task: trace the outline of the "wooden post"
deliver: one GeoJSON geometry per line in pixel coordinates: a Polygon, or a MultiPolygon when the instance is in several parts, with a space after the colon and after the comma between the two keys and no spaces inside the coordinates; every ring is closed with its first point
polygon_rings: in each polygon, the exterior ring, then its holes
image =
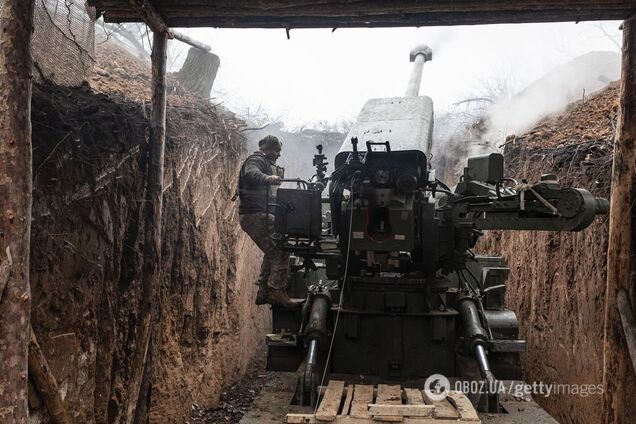
{"type": "Polygon", "coordinates": [[[29,275],[30,234],[32,193],[31,103],[31,37],[33,21],[33,2],[22,0],[4,0],[0,10],[0,422],[26,423],[28,418],[27,400],[28,346],[30,335],[30,309],[31,301],[29,275]]]}
{"type": "Polygon", "coordinates": [[[166,74],[168,37],[166,32],[154,32],[152,54],[152,94],[149,138],[147,148],[143,150],[146,185],[144,229],[144,243],[142,273],[142,295],[140,313],[141,322],[136,347],[133,370],[134,374],[131,378],[128,404],[126,410],[126,423],[135,422],[145,422],[149,411],[150,389],[152,382],[153,362],[157,344],[158,297],[160,286],[162,201],[166,120],[166,74]]]}
{"type": "Polygon", "coordinates": [[[620,90],[620,104],[614,150],[609,225],[609,240],[607,260],[607,278],[604,323],[603,370],[603,381],[604,387],[603,400],[602,423],[625,424],[631,419],[625,415],[626,405],[626,386],[630,380],[627,376],[631,371],[627,366],[627,349],[617,304],[617,297],[620,290],[624,289],[633,295],[632,266],[634,200],[634,178],[636,167],[636,28],[634,18],[630,18],[623,23],[622,71],[620,90]]]}

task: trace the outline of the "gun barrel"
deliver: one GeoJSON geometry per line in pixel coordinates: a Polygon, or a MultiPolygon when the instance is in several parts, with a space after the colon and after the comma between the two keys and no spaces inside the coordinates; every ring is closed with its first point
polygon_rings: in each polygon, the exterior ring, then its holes
{"type": "Polygon", "coordinates": [[[430,48],[424,44],[413,49],[410,54],[410,60],[414,63],[404,97],[417,97],[419,94],[423,70],[423,66],[426,61],[430,61],[432,58],[432,52],[430,48]]]}
{"type": "Polygon", "coordinates": [[[426,60],[422,54],[418,54],[415,59],[410,78],[406,88],[405,97],[417,97],[419,94],[419,89],[421,84],[421,80],[423,71],[423,66],[426,60]]]}

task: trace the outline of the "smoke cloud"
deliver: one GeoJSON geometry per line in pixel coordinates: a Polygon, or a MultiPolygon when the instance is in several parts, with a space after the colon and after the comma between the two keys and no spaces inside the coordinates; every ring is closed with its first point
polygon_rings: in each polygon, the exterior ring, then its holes
{"type": "Polygon", "coordinates": [[[435,143],[433,165],[441,179],[450,184],[455,184],[464,167],[466,158],[475,155],[498,151],[507,136],[524,133],[538,124],[542,119],[563,112],[571,102],[581,100],[620,77],[620,55],[609,51],[596,51],[579,56],[561,66],[555,68],[517,93],[512,93],[512,83],[504,78],[486,87],[456,104],[456,109],[436,116],[435,143]]]}

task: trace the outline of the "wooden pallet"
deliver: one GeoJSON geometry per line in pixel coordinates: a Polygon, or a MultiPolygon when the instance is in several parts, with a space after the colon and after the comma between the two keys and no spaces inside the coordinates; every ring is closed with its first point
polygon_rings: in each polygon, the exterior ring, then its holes
{"type": "Polygon", "coordinates": [[[315,414],[287,414],[285,422],[290,424],[313,423],[324,423],[329,422],[341,424],[358,424],[386,422],[400,422],[408,424],[442,424],[451,422],[458,423],[480,424],[481,422],[474,408],[466,396],[460,392],[450,392],[447,398],[441,401],[434,401],[428,398],[424,392],[418,389],[410,388],[403,388],[399,385],[392,385],[380,384],[377,387],[359,384],[346,386],[343,381],[331,380],[326,389],[315,414]]]}

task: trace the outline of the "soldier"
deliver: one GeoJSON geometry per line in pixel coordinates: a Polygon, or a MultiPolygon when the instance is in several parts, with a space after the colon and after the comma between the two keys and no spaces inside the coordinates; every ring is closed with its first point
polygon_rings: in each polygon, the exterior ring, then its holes
{"type": "Polygon", "coordinates": [[[267,304],[289,307],[296,306],[290,299],[286,291],[287,285],[287,273],[289,254],[277,248],[274,241],[270,238],[274,225],[274,207],[269,207],[267,203],[273,204],[275,198],[276,186],[279,185],[284,172],[283,168],[277,167],[275,163],[280,154],[282,144],[276,136],[269,135],[258,142],[259,150],[248,157],[243,164],[239,175],[238,194],[240,199],[239,210],[239,218],[241,227],[264,253],[258,284],[259,288],[256,300],[256,305],[267,304]]]}

